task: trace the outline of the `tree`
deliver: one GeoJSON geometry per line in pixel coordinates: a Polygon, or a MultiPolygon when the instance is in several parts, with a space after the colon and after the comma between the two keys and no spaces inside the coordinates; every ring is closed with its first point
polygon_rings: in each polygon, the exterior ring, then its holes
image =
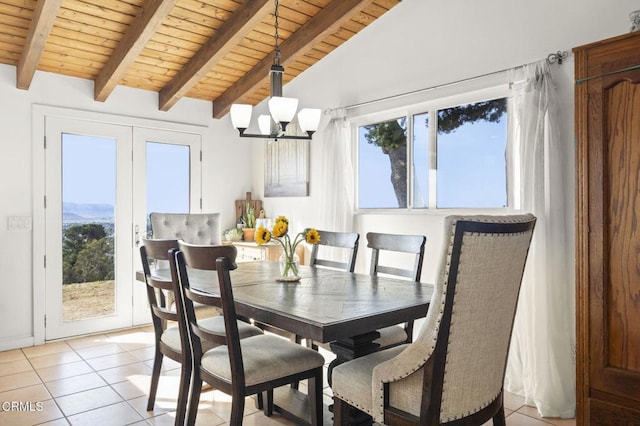
{"type": "Polygon", "coordinates": [[[66,229],[63,239],[63,284],[82,282],[75,274],[74,267],[80,254],[90,242],[100,240],[106,238],[106,233],[104,225],[94,223],[74,225],[66,229]]]}
{"type": "MultiPolygon", "coordinates": [[[[364,136],[368,143],[379,146],[384,154],[388,155],[391,167],[391,180],[399,207],[407,207],[407,152],[406,117],[396,120],[364,126],[365,130],[364,136]]],[[[438,119],[437,128],[438,134],[451,133],[464,124],[473,123],[480,121],[499,122],[506,111],[507,105],[506,98],[502,98],[438,110],[438,119]]]]}
{"type": "Polygon", "coordinates": [[[78,253],[76,262],[73,266],[72,274],[76,278],[76,282],[89,282],[107,280],[114,280],[114,261],[113,238],[103,238],[88,242],[82,250],[78,253]]]}
{"type": "Polygon", "coordinates": [[[391,180],[398,203],[398,207],[407,207],[407,167],[406,118],[365,126],[365,137],[368,143],[376,145],[382,149],[383,153],[389,156],[391,168],[391,180]]]}
{"type": "Polygon", "coordinates": [[[438,134],[451,133],[459,127],[466,123],[474,123],[478,121],[499,122],[505,112],[507,107],[506,98],[498,99],[442,109],[438,111],[438,134]]]}

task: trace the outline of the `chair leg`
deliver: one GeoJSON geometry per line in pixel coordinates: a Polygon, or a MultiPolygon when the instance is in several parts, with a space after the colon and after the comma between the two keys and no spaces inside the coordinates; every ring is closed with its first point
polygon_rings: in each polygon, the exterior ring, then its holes
{"type": "Polygon", "coordinates": [[[347,414],[350,406],[342,400],[336,397],[333,398],[334,402],[333,407],[334,426],[344,426],[348,425],[347,420],[347,414]]]}
{"type": "Polygon", "coordinates": [[[256,394],[256,398],[255,403],[257,409],[262,410],[264,406],[264,399],[263,394],[264,393],[260,392],[256,394]]]}
{"type": "Polygon", "coordinates": [[[265,416],[270,417],[273,413],[273,404],[274,396],[273,398],[274,393],[273,389],[270,389],[261,393],[263,400],[264,407],[263,405],[263,412],[265,416]]]}
{"type": "Polygon", "coordinates": [[[202,381],[200,377],[199,369],[194,369],[193,371],[190,389],[189,390],[189,401],[187,405],[187,425],[195,425],[196,418],[199,404],[202,387],[202,381]]]}
{"type": "Polygon", "coordinates": [[[152,411],[154,407],[157,390],[159,379],[163,358],[163,354],[156,345],[153,368],[148,401],[147,407],[147,411],[152,411]]]}
{"type": "Polygon", "coordinates": [[[178,399],[176,417],[175,425],[183,425],[186,417],[189,393],[189,388],[191,380],[191,375],[192,371],[191,364],[187,362],[183,362],[181,369],[181,375],[180,379],[178,399]]]}
{"type": "Polygon", "coordinates": [[[322,385],[322,369],[321,367],[314,377],[308,378],[308,393],[312,426],[319,426],[323,425],[323,408],[322,385]]]}
{"type": "Polygon", "coordinates": [[[234,426],[237,425],[242,425],[244,411],[245,399],[244,395],[235,393],[234,391],[234,395],[232,395],[232,408],[230,421],[230,425],[234,426]]]}
{"type": "MultiPolygon", "coordinates": [[[[291,338],[290,338],[293,343],[300,344],[302,343],[302,339],[301,336],[297,335],[292,335],[291,338]]],[[[299,389],[299,381],[298,383],[297,381],[290,384],[291,388],[297,390],[299,389]]]]}
{"type": "Polygon", "coordinates": [[[500,409],[498,411],[493,418],[493,425],[496,426],[506,426],[506,422],[504,409],[504,405],[501,405],[500,409]]]}

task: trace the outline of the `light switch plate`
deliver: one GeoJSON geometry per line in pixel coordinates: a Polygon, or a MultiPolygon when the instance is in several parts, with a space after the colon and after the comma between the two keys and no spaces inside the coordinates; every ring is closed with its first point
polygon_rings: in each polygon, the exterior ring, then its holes
{"type": "Polygon", "coordinates": [[[32,217],[16,216],[12,216],[8,218],[7,230],[11,231],[32,231],[32,217]]]}

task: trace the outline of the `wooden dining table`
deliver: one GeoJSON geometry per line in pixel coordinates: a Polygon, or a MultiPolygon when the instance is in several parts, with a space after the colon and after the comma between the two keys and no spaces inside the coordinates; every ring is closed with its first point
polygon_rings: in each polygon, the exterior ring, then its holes
{"type": "MultiPolygon", "coordinates": [[[[328,378],[330,383],[330,372],[333,366],[375,351],[378,345],[373,342],[379,335],[377,329],[425,317],[433,291],[433,285],[382,276],[376,276],[300,265],[299,270],[300,280],[295,282],[278,282],[279,264],[275,262],[238,262],[238,268],[230,272],[237,314],[290,332],[300,337],[323,343],[329,342],[336,358],[330,365],[328,378]]],[[[190,284],[193,288],[214,294],[219,292],[216,271],[193,270],[189,272],[190,284]]],[[[161,269],[152,273],[169,278],[169,271],[161,269]]],[[[144,281],[144,276],[138,272],[137,279],[144,281]]]]}

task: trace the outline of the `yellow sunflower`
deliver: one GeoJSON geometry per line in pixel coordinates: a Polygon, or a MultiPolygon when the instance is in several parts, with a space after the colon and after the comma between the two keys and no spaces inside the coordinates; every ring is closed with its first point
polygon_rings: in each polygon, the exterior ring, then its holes
{"type": "Polygon", "coordinates": [[[274,237],[278,238],[282,237],[287,234],[288,230],[288,226],[287,222],[281,221],[277,222],[276,222],[273,228],[272,233],[274,237]]]}
{"type": "Polygon", "coordinates": [[[319,232],[315,229],[311,228],[307,232],[305,236],[305,239],[307,243],[312,244],[317,244],[320,240],[320,236],[319,232]]]}
{"type": "Polygon", "coordinates": [[[271,239],[271,234],[268,229],[262,226],[259,226],[255,233],[255,240],[260,246],[260,244],[264,244],[270,241],[271,239]]]}
{"type": "Polygon", "coordinates": [[[282,222],[286,223],[288,226],[288,221],[287,217],[283,216],[279,216],[275,218],[275,223],[282,222]]]}

